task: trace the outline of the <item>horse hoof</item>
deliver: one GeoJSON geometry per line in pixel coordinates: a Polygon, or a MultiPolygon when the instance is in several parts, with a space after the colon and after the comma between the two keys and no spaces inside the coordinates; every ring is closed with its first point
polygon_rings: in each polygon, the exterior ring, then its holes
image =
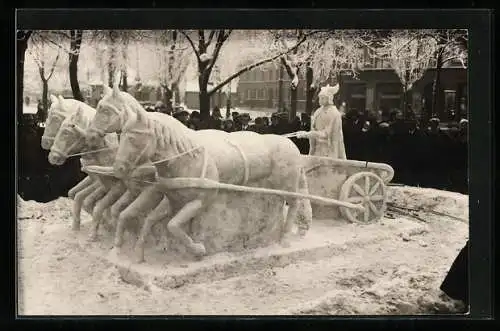
{"type": "Polygon", "coordinates": [[[76,223],[75,225],[75,222],[72,226],[72,231],[80,231],[80,224],[76,223]]]}
{"type": "Polygon", "coordinates": [[[192,246],[192,251],[195,256],[200,257],[206,255],[206,251],[205,246],[201,243],[194,243],[192,246]]]}

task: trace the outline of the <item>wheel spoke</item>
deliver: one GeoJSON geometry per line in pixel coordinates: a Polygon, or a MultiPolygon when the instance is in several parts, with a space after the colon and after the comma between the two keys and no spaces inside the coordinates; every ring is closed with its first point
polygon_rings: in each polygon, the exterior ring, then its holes
{"type": "Polygon", "coordinates": [[[364,216],[364,221],[367,222],[369,221],[370,211],[370,207],[369,209],[366,205],[365,207],[364,216]]]}
{"type": "Polygon", "coordinates": [[[362,203],[364,201],[363,197],[355,196],[353,197],[349,197],[347,200],[347,202],[354,203],[362,203]]]}
{"type": "Polygon", "coordinates": [[[365,194],[369,194],[370,190],[369,188],[370,186],[370,176],[365,176],[365,191],[364,189],[365,194]]]}
{"type": "Polygon", "coordinates": [[[380,186],[380,181],[377,181],[370,190],[369,193],[369,195],[373,195],[377,190],[380,186]]]}
{"type": "Polygon", "coordinates": [[[380,212],[377,208],[373,203],[372,201],[368,201],[369,206],[371,210],[372,210],[374,214],[378,216],[379,214],[380,216],[380,212]]]}
{"type": "Polygon", "coordinates": [[[364,197],[366,193],[363,190],[358,184],[354,183],[352,187],[353,187],[353,188],[360,196],[364,197]]]}
{"type": "Polygon", "coordinates": [[[384,196],[380,195],[374,195],[370,197],[370,201],[382,201],[384,200],[384,196]]]}

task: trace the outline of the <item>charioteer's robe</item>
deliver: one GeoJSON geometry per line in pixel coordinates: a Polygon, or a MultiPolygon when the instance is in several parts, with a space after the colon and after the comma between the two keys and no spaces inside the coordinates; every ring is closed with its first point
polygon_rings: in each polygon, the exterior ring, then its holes
{"type": "Polygon", "coordinates": [[[311,131],[318,131],[319,137],[314,136],[309,138],[310,142],[310,146],[309,155],[329,157],[339,159],[346,159],[346,154],[342,129],[342,115],[334,105],[327,105],[317,109],[312,116],[311,121],[311,131]]]}

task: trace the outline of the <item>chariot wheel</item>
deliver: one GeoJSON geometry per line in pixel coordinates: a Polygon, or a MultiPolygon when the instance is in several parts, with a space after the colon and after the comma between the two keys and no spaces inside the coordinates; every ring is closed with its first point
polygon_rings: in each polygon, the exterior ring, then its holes
{"type": "Polygon", "coordinates": [[[383,215],[385,211],[387,194],[385,185],[382,179],[378,176],[370,172],[360,172],[349,177],[342,186],[340,191],[339,200],[356,204],[362,204],[365,209],[364,211],[360,211],[344,207],[340,207],[340,210],[343,216],[347,218],[350,222],[357,223],[369,223],[379,220],[383,215]]]}

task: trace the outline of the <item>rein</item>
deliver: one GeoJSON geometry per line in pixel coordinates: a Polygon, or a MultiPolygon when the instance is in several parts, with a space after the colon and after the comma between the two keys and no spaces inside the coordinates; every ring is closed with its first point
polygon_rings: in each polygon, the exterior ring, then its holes
{"type": "Polygon", "coordinates": [[[117,147],[108,147],[106,148],[105,148],[94,150],[78,153],[67,155],[68,159],[70,157],[76,156],[79,156],[89,154],[95,153],[108,150],[113,150],[119,148],[117,147]]]}

